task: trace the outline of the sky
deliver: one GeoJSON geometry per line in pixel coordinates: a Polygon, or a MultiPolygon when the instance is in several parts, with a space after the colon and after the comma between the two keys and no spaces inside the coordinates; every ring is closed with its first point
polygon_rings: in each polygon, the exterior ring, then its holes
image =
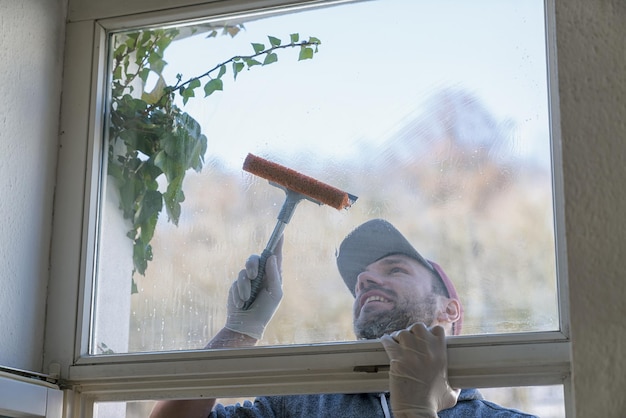
{"type": "Polygon", "coordinates": [[[296,50],[281,50],[278,63],[243,71],[234,82],[230,69],[225,77],[224,91],[190,100],[184,108],[200,122],[208,139],[210,156],[219,158],[227,167],[238,169],[248,152],[285,160],[298,153],[321,159],[351,157],[364,147],[383,148],[408,121],[431,112],[425,106],[433,95],[444,89],[455,89],[471,93],[499,120],[513,122],[517,144],[513,158],[531,158],[546,166],[550,164],[547,77],[543,1],[487,0],[470,2],[458,0],[379,0],[357,2],[245,22],[246,30],[234,37],[224,36],[208,39],[203,34],[173,43],[167,51],[165,76],[172,85],[178,72],[186,79],[202,73],[233,56],[252,54],[251,42],[267,43],[267,34],[288,41],[290,33],[299,33],[301,38],[316,37],[323,41],[314,59],[298,62],[296,50]]]}

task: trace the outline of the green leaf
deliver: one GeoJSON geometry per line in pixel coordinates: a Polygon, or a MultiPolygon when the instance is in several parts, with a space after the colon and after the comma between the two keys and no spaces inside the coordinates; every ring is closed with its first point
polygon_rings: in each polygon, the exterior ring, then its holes
{"type": "Polygon", "coordinates": [[[134,32],[126,35],[132,42],[136,42],[136,41],[141,33],[142,32],[134,32]]]}
{"type": "Polygon", "coordinates": [[[129,55],[126,55],[122,62],[124,75],[125,74],[128,72],[128,68],[130,64],[130,60],[129,55]]]}
{"type": "Polygon", "coordinates": [[[122,168],[111,159],[109,159],[108,166],[108,175],[114,178],[119,182],[119,181],[123,181],[123,173],[122,168]]]}
{"type": "Polygon", "coordinates": [[[148,56],[148,62],[149,64],[153,64],[163,59],[163,55],[160,53],[151,49],[146,49],[141,51],[145,53],[144,54],[148,56]]]}
{"type": "Polygon", "coordinates": [[[192,117],[187,113],[183,113],[180,117],[179,121],[183,126],[185,128],[185,132],[189,135],[194,139],[198,139],[201,134],[201,127],[199,123],[192,117]]]}
{"type": "Polygon", "coordinates": [[[166,191],[163,196],[168,217],[171,222],[177,225],[180,217],[181,209],[180,203],[184,201],[185,197],[182,188],[182,184],[184,175],[181,175],[172,180],[169,184],[166,191]]]}
{"type": "Polygon", "coordinates": [[[125,219],[134,219],[135,211],[135,205],[137,193],[145,189],[136,178],[132,178],[122,183],[119,189],[120,193],[120,208],[122,211],[125,219]]]}
{"type": "Polygon", "coordinates": [[[155,157],[155,165],[161,169],[165,173],[169,180],[177,176],[170,176],[171,171],[177,168],[171,165],[174,164],[180,159],[181,150],[184,145],[184,142],[188,136],[188,132],[184,128],[184,126],[180,126],[180,130],[178,125],[176,130],[167,132],[163,134],[160,140],[161,149],[165,153],[163,162],[158,161],[157,158],[160,154],[160,151],[155,157]]]}
{"type": "Polygon", "coordinates": [[[226,67],[225,65],[221,65],[217,77],[219,80],[226,72],[226,67]]]}
{"type": "Polygon", "coordinates": [[[298,59],[299,61],[307,59],[312,59],[314,54],[314,52],[312,48],[308,47],[302,47],[300,51],[299,57],[298,59]]]}
{"type": "Polygon", "coordinates": [[[158,190],[158,182],[155,180],[164,172],[161,168],[155,165],[150,163],[151,160],[143,162],[139,170],[137,170],[137,175],[141,176],[147,189],[154,190],[158,190]]]}
{"type": "Polygon", "coordinates": [[[245,66],[245,64],[241,62],[233,62],[233,66],[234,78],[236,80],[238,73],[242,71],[245,66]]]}
{"type": "Polygon", "coordinates": [[[168,157],[166,151],[162,150],[155,155],[154,160],[154,164],[164,172],[167,172],[168,157]]]}
{"type": "Polygon", "coordinates": [[[278,57],[276,53],[268,53],[265,58],[263,65],[268,65],[270,64],[278,61],[278,57]]]}
{"type": "Polygon", "coordinates": [[[150,73],[150,69],[146,68],[144,68],[139,71],[139,76],[141,80],[145,83],[150,73]]]}
{"type": "Polygon", "coordinates": [[[204,155],[206,154],[208,141],[205,135],[201,135],[198,140],[195,144],[191,154],[190,163],[190,167],[194,169],[196,172],[200,172],[203,166],[204,162],[204,155]]]}
{"type": "Polygon", "coordinates": [[[164,68],[167,64],[167,62],[163,60],[157,60],[150,64],[150,69],[160,75],[161,75],[164,68]]]}
{"type": "Polygon", "coordinates": [[[133,248],[133,261],[135,270],[142,275],[144,275],[147,268],[147,262],[152,260],[152,249],[151,245],[145,244],[140,240],[135,240],[133,248]]]}
{"type": "Polygon", "coordinates": [[[179,32],[176,28],[169,33],[164,34],[157,40],[156,45],[162,53],[171,43],[175,37],[179,34],[179,32]]]}
{"type": "Polygon", "coordinates": [[[122,78],[122,68],[119,66],[117,66],[113,73],[113,78],[114,80],[118,80],[122,78]]]}
{"type": "Polygon", "coordinates": [[[281,40],[278,38],[272,36],[268,36],[269,41],[272,47],[276,47],[281,45],[281,40]]]}
{"type": "Polygon", "coordinates": [[[131,278],[131,295],[133,294],[137,294],[139,293],[137,285],[134,279],[131,278]]]}
{"type": "Polygon", "coordinates": [[[313,44],[320,45],[321,45],[321,41],[318,38],[314,37],[309,37],[309,41],[308,42],[313,44]]]}
{"type": "Polygon", "coordinates": [[[265,50],[265,46],[264,44],[256,43],[252,43],[252,46],[254,50],[255,54],[258,54],[264,50],[265,50]]]}
{"type": "Polygon", "coordinates": [[[213,79],[208,82],[204,85],[205,97],[206,97],[210,95],[216,91],[222,91],[223,89],[223,81],[220,79],[213,79]]]}
{"type": "Polygon", "coordinates": [[[294,33],[290,35],[291,44],[292,43],[297,43],[299,40],[299,35],[298,33],[294,33]]]}
{"type": "Polygon", "coordinates": [[[250,68],[256,65],[261,65],[261,62],[258,61],[254,59],[250,58],[245,58],[244,61],[248,67],[249,68],[250,68]]]}
{"type": "Polygon", "coordinates": [[[113,54],[114,58],[119,61],[120,61],[126,52],[128,46],[125,44],[121,44],[120,46],[116,48],[113,54]]]}
{"type": "MultiPolygon", "coordinates": [[[[147,50],[144,46],[141,45],[137,47],[135,55],[135,64],[140,67],[143,66],[143,60],[147,55],[149,59],[150,58],[147,50]]],[[[154,57],[155,60],[158,57],[154,57]]]]}
{"type": "Polygon", "coordinates": [[[138,34],[128,34],[130,35],[127,35],[129,39],[126,40],[125,43],[126,44],[128,48],[128,52],[131,52],[135,50],[136,40],[136,38],[138,34]]]}
{"type": "Polygon", "coordinates": [[[199,79],[195,78],[196,79],[191,80],[188,86],[188,89],[193,89],[197,88],[201,86],[201,83],[199,79]]]}
{"type": "MultiPolygon", "coordinates": [[[[195,97],[194,89],[189,87],[185,88],[181,87],[179,90],[180,94],[183,99],[183,104],[186,104],[190,98],[195,97]]],[[[198,82],[198,87],[199,85],[199,80],[198,82]]]]}
{"type": "Polygon", "coordinates": [[[144,45],[150,42],[153,36],[153,32],[151,31],[143,31],[141,34],[140,44],[144,45]]]}
{"type": "Polygon", "coordinates": [[[150,217],[157,215],[161,210],[163,205],[162,194],[155,190],[148,190],[143,196],[139,203],[139,207],[134,220],[134,224],[142,224],[149,220],[150,217]]]}

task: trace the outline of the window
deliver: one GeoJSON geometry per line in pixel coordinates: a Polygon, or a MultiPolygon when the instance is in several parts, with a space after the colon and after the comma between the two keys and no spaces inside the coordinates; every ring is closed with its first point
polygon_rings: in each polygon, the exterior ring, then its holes
{"type": "MultiPolygon", "coordinates": [[[[354,366],[385,364],[386,355],[374,341],[352,341],[350,311],[351,298],[335,269],[334,250],[353,227],[372,217],[389,218],[427,256],[439,262],[457,284],[465,307],[464,335],[450,341],[450,362],[452,383],[473,387],[567,384],[569,366],[564,272],[558,264],[559,206],[558,137],[553,135],[550,107],[549,64],[545,59],[551,40],[542,2],[489,2],[481,3],[372,1],[304,4],[286,12],[280,7],[245,11],[234,1],[95,23],[96,62],[92,94],[85,120],[90,120],[89,174],[83,255],[81,262],[83,305],[80,309],[75,358],[69,366],[69,379],[79,383],[88,410],[95,402],[200,396],[248,396],[263,393],[378,390],[385,387],[385,374],[354,373],[354,366]],[[133,251],[107,164],[109,137],[100,135],[107,122],[114,43],[140,31],[164,27],[189,32],[167,46],[163,74],[169,84],[180,72],[182,81],[234,56],[252,53],[251,41],[271,45],[268,34],[286,42],[293,33],[322,40],[311,60],[297,61],[299,49],[279,51],[279,62],[242,71],[235,81],[229,68],[222,89],[202,100],[202,89],[184,105],[174,102],[199,122],[208,139],[203,171],[186,173],[179,226],[167,223],[165,209],[160,215],[145,276],[133,272],[133,251]],[[260,252],[270,234],[283,193],[240,170],[246,152],[256,153],[360,196],[347,212],[302,202],[287,230],[284,267],[285,299],[260,348],[211,351],[199,350],[224,322],[223,302],[232,279],[250,253],[260,252]],[[246,27],[240,34],[204,39],[212,28],[226,25],[246,27]],[[182,65],[190,50],[195,68],[182,65]]],[[[90,25],[72,23],[68,38],[90,37],[90,25]]],[[[152,73],[142,86],[148,91],[159,84],[152,73]]],[[[76,48],[76,60],[89,60],[90,51],[76,48]]]]}
{"type": "MultiPolygon", "coordinates": [[[[543,418],[561,418],[565,416],[562,386],[542,386],[540,387],[528,387],[485,389],[480,391],[487,399],[503,406],[534,414],[543,418]]],[[[106,418],[116,417],[135,418],[148,417],[155,403],[148,401],[138,401],[136,402],[104,402],[96,404],[97,417],[106,418]]],[[[219,399],[218,402],[224,405],[242,404],[246,401],[245,397],[235,399],[219,399]]]]}
{"type": "Polygon", "coordinates": [[[547,84],[542,3],[538,2],[492,9],[494,5],[447,3],[436,6],[427,2],[380,1],[351,3],[277,14],[248,14],[176,27],[177,36],[150,30],[115,32],[109,40],[110,71],[114,74],[113,126],[108,135],[109,159],[100,229],[93,353],[199,349],[223,326],[228,288],[249,254],[260,253],[271,233],[285,193],[241,170],[244,158],[249,151],[360,196],[347,212],[304,202],[299,206],[285,234],[285,298],[262,344],[286,344],[354,340],[351,328],[351,297],[337,273],[334,252],[345,235],[358,224],[376,216],[391,220],[426,255],[442,264],[458,287],[465,305],[464,334],[558,330],[547,84]],[[129,135],[122,119],[130,107],[120,96],[164,95],[157,73],[167,85],[187,87],[174,103],[198,122],[206,138],[198,136],[198,154],[203,151],[204,168],[197,173],[190,169],[184,178],[180,215],[168,208],[168,188],[181,178],[158,161],[170,145],[163,139],[163,149],[149,150],[140,141],[153,141],[152,136],[129,135]],[[129,193],[138,181],[134,170],[160,184],[155,205],[151,189],[129,193]],[[139,206],[135,214],[134,246],[127,236],[128,222],[122,223],[120,205],[128,212],[133,204],[139,206]],[[279,43],[288,44],[318,38],[323,44],[257,53],[279,43]],[[164,43],[170,35],[174,41],[146,58],[137,55],[145,45],[164,43]],[[146,212],[153,213],[163,205],[150,243],[143,232],[150,227],[146,212]],[[214,68],[213,72],[198,81],[194,97],[187,97],[191,84],[180,83],[214,68]],[[124,348],[116,345],[122,323],[129,336],[124,348]],[[254,56],[256,66],[246,67],[252,58],[220,64],[238,55],[254,56]],[[221,89],[205,97],[204,88],[219,80],[221,89]],[[259,68],[268,56],[280,57],[279,62],[259,68]],[[300,52],[311,50],[311,60],[297,60],[300,52]],[[127,59],[149,63],[127,67],[127,59]],[[284,38],[270,44],[268,35],[284,38]],[[133,75],[144,73],[144,83],[133,75]],[[232,71],[240,63],[241,73],[232,71]]]}

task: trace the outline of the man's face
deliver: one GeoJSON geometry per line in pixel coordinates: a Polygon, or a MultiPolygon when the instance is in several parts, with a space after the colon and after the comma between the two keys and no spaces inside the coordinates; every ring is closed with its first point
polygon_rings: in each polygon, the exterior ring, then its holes
{"type": "Polygon", "coordinates": [[[370,264],[357,278],[355,289],[355,300],[353,308],[353,324],[355,333],[358,338],[371,339],[378,338],[384,334],[405,328],[416,322],[423,322],[428,326],[432,325],[436,316],[437,302],[437,295],[433,294],[432,280],[434,279],[430,271],[414,259],[403,255],[390,255],[370,264]]]}

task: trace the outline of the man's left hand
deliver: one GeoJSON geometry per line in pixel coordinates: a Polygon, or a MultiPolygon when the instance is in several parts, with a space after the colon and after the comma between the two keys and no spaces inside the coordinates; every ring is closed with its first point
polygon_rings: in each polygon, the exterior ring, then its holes
{"type": "Polygon", "coordinates": [[[389,335],[384,335],[381,340],[390,360],[390,393],[392,409],[395,417],[437,417],[438,411],[452,407],[456,404],[460,390],[451,388],[448,382],[447,371],[447,358],[445,332],[442,327],[436,326],[429,329],[422,323],[417,323],[404,330],[397,331],[389,335]]]}

